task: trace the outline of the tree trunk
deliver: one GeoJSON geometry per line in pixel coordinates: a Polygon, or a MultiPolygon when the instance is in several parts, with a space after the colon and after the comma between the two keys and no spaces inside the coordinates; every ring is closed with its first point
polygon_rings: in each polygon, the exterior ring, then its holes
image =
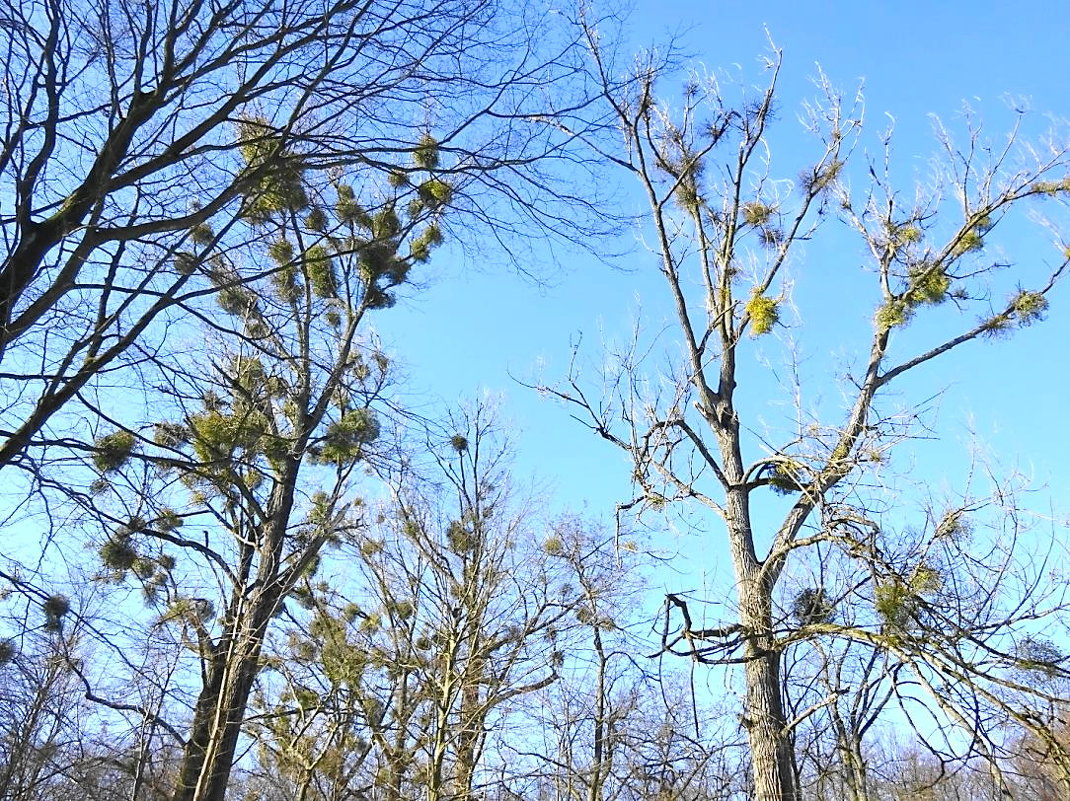
{"type": "Polygon", "coordinates": [[[850,794],[850,801],[869,801],[868,781],[865,763],[861,748],[860,738],[856,735],[846,735],[850,739],[845,738],[842,752],[846,767],[847,788],[850,794]]]}
{"type": "Polygon", "coordinates": [[[753,801],[794,801],[798,798],[794,782],[789,741],[784,730],[785,724],[780,685],[780,653],[772,652],[751,659],[746,666],[746,726],[750,745],[754,790],[753,801]]]}
{"type": "MultiPolygon", "coordinates": [[[[764,573],[756,556],[752,531],[749,497],[745,488],[739,486],[727,493],[727,512],[728,536],[739,601],[739,619],[745,638],[744,654],[746,691],[742,721],[749,740],[754,789],[751,801],[798,801],[791,740],[786,729],[781,680],[781,651],[776,647],[772,619],[773,573],[764,573]]],[[[744,474],[739,445],[739,433],[734,414],[726,405],[719,418],[728,423],[718,431],[726,473],[739,485],[744,474]]],[[[726,355],[722,368],[732,370],[731,359],[726,355]]]]}
{"type": "Polygon", "coordinates": [[[752,780],[754,784],[753,801],[799,801],[795,783],[790,740],[787,734],[780,675],[781,653],[773,648],[770,590],[754,581],[747,581],[740,584],[741,618],[748,638],[745,653],[747,660],[745,667],[746,692],[743,722],[747,732],[751,755],[752,780]]]}
{"type": "Polygon", "coordinates": [[[276,604],[272,598],[261,592],[247,612],[249,619],[244,622],[232,615],[228,631],[213,653],[206,682],[198,699],[190,734],[172,801],[224,801],[248,702],[260,665],[260,655],[264,635],[276,604]]]}

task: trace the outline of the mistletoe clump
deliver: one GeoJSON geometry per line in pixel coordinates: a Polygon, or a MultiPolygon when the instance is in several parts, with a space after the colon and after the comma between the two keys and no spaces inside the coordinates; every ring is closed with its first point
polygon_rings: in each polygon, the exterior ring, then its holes
{"type": "Polygon", "coordinates": [[[261,117],[251,117],[241,122],[238,127],[239,151],[245,164],[244,173],[247,177],[246,202],[244,213],[253,223],[264,223],[274,215],[286,212],[300,211],[310,204],[303,180],[304,170],[300,160],[285,144],[281,135],[275,131],[267,120],[261,117]]]}
{"type": "Polygon", "coordinates": [[[319,464],[336,464],[356,461],[361,458],[364,446],[373,442],[380,436],[381,428],[378,418],[371,409],[361,408],[346,411],[340,419],[330,424],[314,457],[319,464]]]}
{"type": "Polygon", "coordinates": [[[755,337],[761,336],[770,332],[779,320],[779,314],[777,301],[764,295],[759,289],[755,288],[746,304],[745,309],[751,321],[751,335],[755,337]]]}
{"type": "Polygon", "coordinates": [[[824,589],[806,588],[797,594],[792,602],[791,609],[792,615],[800,625],[830,623],[835,618],[835,611],[832,603],[826,596],[824,589]]]}
{"type": "Polygon", "coordinates": [[[111,434],[98,438],[94,443],[95,452],[93,456],[94,466],[102,473],[109,473],[119,470],[125,465],[136,448],[136,439],[133,433],[126,431],[118,431],[111,434]]]}

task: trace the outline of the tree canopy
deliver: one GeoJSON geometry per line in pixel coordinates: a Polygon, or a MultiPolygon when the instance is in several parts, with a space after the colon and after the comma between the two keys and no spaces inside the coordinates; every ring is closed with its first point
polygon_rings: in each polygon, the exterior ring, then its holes
{"type": "Polygon", "coordinates": [[[985,364],[976,384],[996,395],[1015,358],[1041,365],[1032,329],[1060,319],[1059,292],[1069,264],[1070,128],[1015,105],[998,133],[970,109],[935,128],[924,163],[862,98],[819,70],[805,98],[793,96],[785,54],[771,46],[757,71],[712,72],[671,45],[635,55],[617,19],[488,1],[130,3],[27,0],[0,13],[5,113],[0,159],[0,466],[5,544],[0,560],[0,796],[198,801],[434,801],[718,799],[1063,797],[1068,791],[1066,534],[1054,505],[1023,473],[957,446],[940,399],[950,364],[985,364]],[[563,330],[553,315],[538,326],[549,364],[510,391],[542,396],[549,419],[537,447],[597,468],[569,476],[571,495],[597,499],[580,512],[559,502],[507,423],[513,404],[471,385],[467,402],[429,400],[443,374],[484,369],[484,353],[519,335],[524,308],[495,293],[503,279],[532,297],[552,271],[586,281],[568,300],[612,315],[600,337],[563,330]],[[406,350],[429,326],[442,344],[495,322],[459,363],[412,374],[406,350]],[[599,294],[610,285],[629,287],[635,312],[599,294]],[[465,276],[443,265],[478,261],[465,276]]]}

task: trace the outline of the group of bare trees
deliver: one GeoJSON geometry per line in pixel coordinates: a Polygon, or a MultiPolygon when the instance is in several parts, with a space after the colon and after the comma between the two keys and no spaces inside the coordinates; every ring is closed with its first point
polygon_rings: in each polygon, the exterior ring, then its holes
{"type": "Polygon", "coordinates": [[[0,553],[0,797],[281,801],[757,799],[1063,797],[1070,789],[1065,690],[1063,546],[1057,530],[1040,529],[1007,482],[964,470],[961,495],[935,498],[912,485],[897,454],[927,420],[888,392],[913,392],[952,353],[1041,320],[1070,257],[1061,229],[1070,192],[1070,151],[1056,130],[1029,144],[1023,129],[992,143],[971,123],[960,142],[941,128],[942,163],[915,185],[896,171],[889,134],[866,143],[860,98],[844,100],[824,78],[803,118],[815,155],[792,170],[770,152],[780,55],[772,56],[766,87],[730,96],[714,77],[695,75],[668,101],[671,61],[650,57],[622,69],[598,24],[488,0],[102,3],[22,0],[0,10],[5,113],[0,151],[0,479],[5,548],[0,553]],[[620,222],[584,185],[623,171],[649,205],[636,222],[662,280],[674,347],[633,339],[543,388],[628,458],[635,495],[619,504],[615,533],[594,522],[547,514],[547,499],[525,495],[487,402],[431,420],[401,406],[393,366],[372,328],[440,247],[499,241],[509,261],[521,241],[585,241],[620,222]],[[641,587],[659,543],[623,531],[637,517],[648,523],[679,513],[734,570],[721,604],[681,588],[657,605],[641,587]],[[826,235],[861,253],[859,306],[806,308],[792,292],[810,276],[803,247],[826,235]],[[851,349],[840,405],[823,398],[795,348],[799,332],[816,319],[851,349]],[[1026,221],[1056,247],[1020,266],[999,240],[1026,221]]]}

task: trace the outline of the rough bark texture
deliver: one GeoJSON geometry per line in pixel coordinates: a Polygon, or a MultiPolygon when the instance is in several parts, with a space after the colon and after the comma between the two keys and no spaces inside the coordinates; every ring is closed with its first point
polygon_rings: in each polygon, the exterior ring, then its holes
{"type": "Polygon", "coordinates": [[[225,617],[224,632],[210,649],[205,672],[206,680],[198,700],[172,801],[224,801],[252,689],[261,667],[261,652],[268,627],[282,597],[290,590],[306,564],[319,553],[323,538],[313,539],[292,566],[284,567],[282,558],[301,465],[292,457],[279,471],[269,505],[267,520],[259,530],[245,531],[245,543],[259,543],[255,572],[253,568],[254,545],[247,544],[241,562],[240,583],[234,587],[225,617]]]}
{"type": "Polygon", "coordinates": [[[794,801],[798,799],[790,739],[787,735],[780,669],[782,653],[773,647],[771,605],[771,589],[750,579],[740,585],[741,619],[747,639],[744,654],[746,658],[745,671],[746,690],[743,719],[750,747],[754,799],[762,801],[794,801]]]}
{"type": "Polygon", "coordinates": [[[263,639],[276,604],[270,595],[264,592],[250,610],[248,622],[230,618],[228,633],[217,646],[210,662],[207,681],[199,697],[173,801],[224,801],[248,702],[260,665],[260,656],[263,639]]]}
{"type": "Polygon", "coordinates": [[[732,406],[732,391],[734,387],[734,351],[727,350],[723,359],[719,411],[714,429],[718,438],[727,477],[738,487],[727,492],[727,516],[729,542],[736,578],[741,624],[745,639],[744,656],[746,660],[744,674],[746,690],[743,713],[743,721],[750,747],[754,801],[795,801],[798,797],[793,764],[792,746],[788,734],[783,701],[780,669],[781,653],[775,645],[772,602],[775,572],[763,570],[763,565],[757,558],[751,519],[749,490],[742,486],[745,473],[742,457],[738,419],[732,406]]]}
{"type": "Polygon", "coordinates": [[[747,663],[746,672],[747,691],[746,697],[747,731],[751,752],[754,792],[755,799],[781,799],[791,801],[798,798],[795,786],[790,743],[784,732],[785,724],[780,684],[780,653],[773,651],[755,657],[747,663]]]}

